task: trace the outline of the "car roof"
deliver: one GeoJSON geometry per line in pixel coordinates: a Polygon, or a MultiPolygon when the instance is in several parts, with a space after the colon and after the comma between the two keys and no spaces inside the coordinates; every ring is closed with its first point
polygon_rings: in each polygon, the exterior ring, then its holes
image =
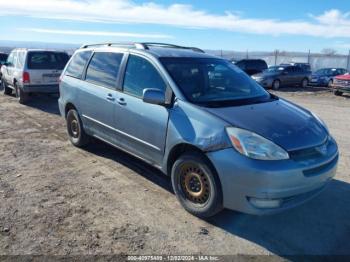
{"type": "Polygon", "coordinates": [[[183,57],[194,58],[218,58],[218,57],[206,53],[202,50],[198,48],[194,47],[187,47],[169,44],[159,43],[104,43],[100,44],[84,45],[79,49],[92,50],[115,50],[124,51],[129,50],[138,53],[146,53],[154,56],[158,58],[167,57],[167,58],[171,57],[175,58],[178,57],[185,58],[183,57]]]}
{"type": "Polygon", "coordinates": [[[27,48],[16,48],[11,51],[12,52],[18,51],[35,52],[50,52],[63,53],[67,53],[67,52],[63,50],[47,49],[43,49],[27,48]]]}

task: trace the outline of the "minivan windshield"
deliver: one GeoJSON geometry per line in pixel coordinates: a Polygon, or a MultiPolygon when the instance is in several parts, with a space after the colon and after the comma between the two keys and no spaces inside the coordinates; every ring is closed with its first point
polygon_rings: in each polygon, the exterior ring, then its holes
{"type": "Polygon", "coordinates": [[[187,99],[191,102],[197,104],[210,107],[220,107],[254,103],[259,103],[271,100],[272,96],[240,69],[231,63],[222,59],[210,58],[160,58],[161,62],[187,99]]]}
{"type": "Polygon", "coordinates": [[[49,69],[53,69],[62,70],[65,66],[69,59],[69,56],[65,53],[61,52],[43,51],[36,51],[34,52],[29,52],[28,57],[28,69],[38,69],[42,70],[49,69]]]}

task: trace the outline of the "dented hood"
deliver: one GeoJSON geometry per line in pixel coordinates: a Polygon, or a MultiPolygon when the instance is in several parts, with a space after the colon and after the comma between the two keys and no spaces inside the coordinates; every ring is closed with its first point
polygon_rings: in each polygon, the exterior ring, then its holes
{"type": "Polygon", "coordinates": [[[326,130],[312,114],[305,110],[285,100],[280,99],[275,101],[258,104],[219,108],[204,108],[209,112],[224,120],[233,126],[248,130],[258,134],[272,141],[286,150],[290,151],[320,145],[325,141],[328,135],[326,130]]]}

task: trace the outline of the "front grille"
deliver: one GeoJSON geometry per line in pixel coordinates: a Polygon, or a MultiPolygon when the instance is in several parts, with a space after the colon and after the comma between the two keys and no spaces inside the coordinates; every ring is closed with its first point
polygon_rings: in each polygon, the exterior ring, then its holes
{"type": "Polygon", "coordinates": [[[334,85],[344,87],[350,87],[350,80],[344,80],[336,79],[334,83],[334,85]]]}
{"type": "Polygon", "coordinates": [[[290,158],[297,161],[300,160],[305,160],[312,159],[320,157],[324,156],[323,155],[322,151],[319,149],[325,147],[327,150],[328,152],[329,139],[327,139],[324,143],[318,146],[304,149],[299,150],[291,151],[289,153],[290,158]]]}

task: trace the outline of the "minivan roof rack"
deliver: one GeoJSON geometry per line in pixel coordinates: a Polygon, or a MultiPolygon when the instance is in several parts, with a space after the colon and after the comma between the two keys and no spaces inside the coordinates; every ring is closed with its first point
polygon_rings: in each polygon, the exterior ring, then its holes
{"type": "Polygon", "coordinates": [[[145,42],[141,43],[137,42],[118,42],[114,43],[104,43],[90,44],[82,45],[80,48],[96,47],[100,46],[104,46],[111,47],[109,46],[124,47],[134,48],[138,49],[149,50],[149,47],[163,47],[181,49],[191,50],[197,52],[205,53],[202,49],[195,47],[188,47],[171,44],[163,43],[145,42]]]}

